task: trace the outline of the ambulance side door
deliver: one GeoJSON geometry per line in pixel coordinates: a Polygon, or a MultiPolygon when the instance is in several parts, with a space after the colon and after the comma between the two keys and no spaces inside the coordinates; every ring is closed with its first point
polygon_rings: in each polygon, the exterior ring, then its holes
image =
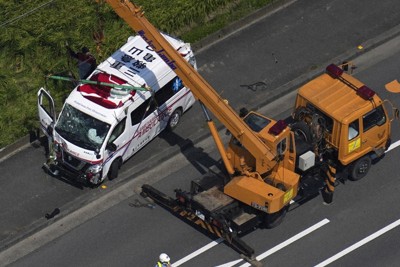
{"type": "Polygon", "coordinates": [[[44,88],[40,88],[38,92],[38,111],[41,128],[43,132],[46,136],[51,136],[52,134],[52,128],[54,125],[56,119],[56,115],[54,101],[49,92],[47,92],[44,88]]]}
{"type": "Polygon", "coordinates": [[[169,82],[165,85],[159,90],[155,94],[155,98],[157,102],[158,106],[159,119],[160,125],[160,131],[164,130],[167,126],[172,112],[176,109],[179,104],[178,97],[179,99],[178,93],[184,86],[180,78],[176,76],[176,77],[169,82]]]}
{"type": "Polygon", "coordinates": [[[129,154],[132,155],[139,150],[150,141],[159,133],[160,129],[160,124],[158,120],[158,111],[157,106],[153,98],[150,98],[145,101],[137,108],[131,112],[131,126],[133,130],[133,138],[129,148],[130,150],[129,154]]]}

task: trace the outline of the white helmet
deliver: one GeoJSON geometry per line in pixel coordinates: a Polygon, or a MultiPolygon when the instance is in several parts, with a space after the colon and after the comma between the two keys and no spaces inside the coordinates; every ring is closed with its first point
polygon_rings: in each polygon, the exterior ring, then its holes
{"type": "Polygon", "coordinates": [[[159,257],[160,262],[163,263],[169,263],[170,259],[170,257],[165,253],[161,253],[159,257]]]}

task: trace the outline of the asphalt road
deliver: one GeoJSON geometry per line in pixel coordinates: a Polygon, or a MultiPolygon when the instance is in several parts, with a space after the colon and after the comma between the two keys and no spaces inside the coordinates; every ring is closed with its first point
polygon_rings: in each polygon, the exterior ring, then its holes
{"type": "MultiPolygon", "coordinates": [[[[329,263],[333,266],[396,266],[400,259],[400,253],[396,248],[400,235],[400,208],[397,204],[400,198],[397,192],[400,188],[399,176],[396,172],[400,149],[393,148],[380,162],[373,166],[368,176],[357,182],[347,182],[336,187],[333,205],[327,206],[322,204],[322,198],[318,197],[300,206],[293,205],[284,222],[279,227],[269,230],[255,230],[242,238],[255,249],[258,260],[266,266],[325,266],[329,263]]],[[[16,267],[31,266],[130,266],[151,266],[160,252],[165,251],[172,257],[174,266],[246,266],[246,262],[234,251],[219,241],[213,241],[158,206],[153,207],[146,205],[146,200],[134,194],[116,205],[43,246],[11,265],[16,267]],[[138,206],[137,201],[144,205],[138,206]]],[[[212,139],[208,138],[182,154],[177,155],[152,172],[143,174],[138,180],[146,179],[147,175],[159,175],[163,178],[155,183],[155,187],[172,196],[174,188],[188,189],[191,180],[206,170],[205,166],[218,163],[218,156],[214,148],[212,139]],[[191,154],[197,155],[196,165],[191,159],[191,154]],[[203,150],[201,154],[197,153],[199,148],[203,150]]],[[[400,48],[400,37],[353,61],[360,67],[355,72],[355,76],[377,91],[381,95],[388,95],[382,85],[399,76],[400,48]]],[[[263,108],[262,112],[278,118],[289,116],[295,94],[290,94],[263,108]]],[[[31,244],[38,242],[45,236],[55,236],[69,221],[65,218],[54,224],[54,228],[46,230],[32,239],[31,244]]],[[[400,140],[399,122],[396,121],[393,128],[394,141],[400,140]]],[[[137,189],[141,182],[132,181],[125,190],[137,189]]],[[[400,95],[389,96],[394,103],[400,103],[400,95]]],[[[71,215],[71,220],[79,219],[80,215],[71,215]]],[[[83,208],[82,214],[88,210],[83,208]]]]}
{"type": "MultiPolygon", "coordinates": [[[[153,264],[154,256],[169,246],[159,240],[168,240],[170,244],[180,244],[175,250],[183,252],[174,254],[174,260],[186,254],[185,249],[198,247],[210,240],[173,219],[161,209],[147,210],[150,216],[139,216],[125,211],[125,220],[118,216],[119,210],[110,209],[117,214],[107,214],[115,220],[110,222],[106,213],[99,213],[120,202],[123,208],[132,201],[132,192],[126,193],[120,188],[140,180],[140,175],[151,169],[156,173],[145,173],[147,183],[163,181],[162,189],[172,190],[174,178],[179,185],[186,184],[196,174],[215,164],[218,156],[210,157],[205,147],[196,143],[209,133],[197,105],[183,117],[182,124],[174,135],[165,135],[155,140],[137,155],[124,165],[120,179],[106,183],[107,189],[89,189],[69,184],[46,175],[40,168],[45,158],[43,149],[30,146],[9,157],[1,157],[0,162],[1,177],[0,230],[1,249],[3,250],[40,229],[58,227],[61,233],[70,231],[92,216],[103,219],[103,227],[97,229],[82,223],[81,227],[86,227],[86,235],[80,232],[75,236],[65,235],[76,245],[68,248],[69,261],[65,259],[65,263],[72,262],[76,265],[106,265],[107,261],[102,255],[107,255],[97,237],[104,239],[115,239],[109,263],[120,258],[120,266],[140,260],[138,266],[153,264]],[[186,161],[190,163],[183,173],[177,172],[171,176],[161,175],[154,170],[154,165],[161,166],[163,162],[182,151],[183,158],[167,165],[169,171],[182,168],[180,164],[186,161]],[[85,212],[67,225],[57,225],[72,212],[80,213],[86,208],[85,212]],[[54,220],[47,221],[43,216],[57,207],[61,209],[61,214],[54,220]],[[93,243],[86,246],[90,252],[81,247],[82,241],[75,241],[78,235],[93,243]],[[128,233],[127,226],[137,231],[131,236],[127,234],[121,239],[115,232],[128,233]],[[178,239],[192,235],[196,242],[192,243],[186,239],[178,239]],[[109,192],[119,190],[122,194],[110,197],[109,192]],[[130,239],[143,241],[135,244],[129,244],[130,239]],[[175,228],[180,229],[176,236],[171,233],[175,228]],[[107,200],[99,207],[94,205],[103,200],[107,200]],[[179,177],[184,177],[186,181],[180,182],[179,177]],[[162,219],[163,227],[158,226],[162,219]],[[150,246],[145,244],[150,240],[150,246]]],[[[323,66],[331,62],[338,63],[364,53],[397,33],[400,8],[395,1],[366,1],[344,1],[296,1],[275,13],[267,13],[248,27],[234,31],[248,22],[246,21],[224,32],[223,37],[216,44],[209,40],[204,48],[198,50],[197,56],[201,74],[235,107],[247,106],[251,108],[257,108],[290,91],[297,84],[303,82],[321,71],[323,66]],[[364,49],[358,50],[357,45],[362,45],[364,49]]],[[[312,222],[299,220],[297,228],[290,225],[290,230],[283,237],[290,238],[290,234],[312,222]]],[[[283,233],[268,233],[268,240],[280,240],[283,233]]],[[[395,74],[383,70],[381,74],[388,79],[395,74]]],[[[231,255],[230,248],[224,248],[227,256],[231,255]]],[[[48,261],[59,258],[48,254],[48,261]]],[[[381,87],[381,81],[370,81],[381,87]]],[[[378,76],[370,73],[367,78],[378,76]]],[[[387,195],[383,193],[380,199],[387,195]]],[[[211,256],[205,260],[212,260],[211,256]]],[[[62,251],[67,249],[57,248],[62,251]]]]}

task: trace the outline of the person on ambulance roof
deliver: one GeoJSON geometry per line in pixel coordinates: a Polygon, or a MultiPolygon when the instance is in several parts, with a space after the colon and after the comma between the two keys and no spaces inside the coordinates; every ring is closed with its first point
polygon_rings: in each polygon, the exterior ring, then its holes
{"type": "Polygon", "coordinates": [[[71,57],[75,58],[78,62],[78,66],[79,78],[81,79],[85,79],[95,70],[97,66],[95,57],[90,53],[88,48],[87,47],[83,47],[80,52],[75,52],[68,46],[66,47],[71,57]]]}

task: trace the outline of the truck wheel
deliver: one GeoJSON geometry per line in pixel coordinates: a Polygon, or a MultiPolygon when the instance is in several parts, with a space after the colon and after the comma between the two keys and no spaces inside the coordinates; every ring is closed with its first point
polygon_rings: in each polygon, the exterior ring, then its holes
{"type": "Polygon", "coordinates": [[[119,173],[119,169],[121,165],[120,161],[121,160],[117,159],[115,160],[114,160],[110,167],[108,174],[109,181],[110,180],[112,180],[117,178],[119,173]]]}
{"type": "Polygon", "coordinates": [[[351,165],[349,173],[350,174],[349,177],[350,180],[355,181],[359,180],[366,176],[371,166],[371,159],[368,155],[363,157],[362,157],[356,161],[356,162],[351,165]]]}
{"type": "Polygon", "coordinates": [[[171,131],[176,128],[180,121],[182,115],[182,111],[180,109],[176,109],[171,115],[169,119],[167,127],[169,131],[171,131]]]}
{"type": "Polygon", "coordinates": [[[310,128],[307,123],[303,121],[301,121],[294,123],[291,127],[291,129],[294,133],[296,138],[299,138],[308,143],[309,143],[312,141],[312,137],[310,128]]]}
{"type": "Polygon", "coordinates": [[[287,206],[275,213],[269,214],[265,214],[263,223],[263,227],[269,229],[274,228],[281,224],[282,223],[284,218],[286,215],[288,208],[287,206]]]}

